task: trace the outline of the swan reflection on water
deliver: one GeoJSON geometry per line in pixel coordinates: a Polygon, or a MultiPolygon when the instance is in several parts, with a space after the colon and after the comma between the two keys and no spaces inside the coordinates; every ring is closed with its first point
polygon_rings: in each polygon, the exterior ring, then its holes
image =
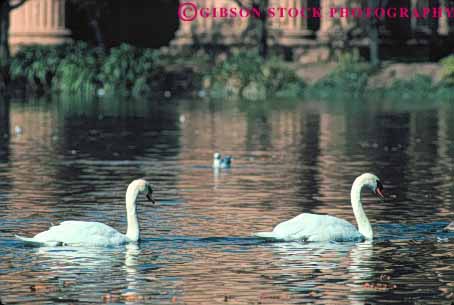
{"type": "Polygon", "coordinates": [[[285,276],[285,282],[288,283],[289,290],[296,293],[309,293],[325,291],[342,291],[343,296],[347,295],[352,304],[363,304],[371,294],[364,295],[364,283],[372,281],[376,272],[373,261],[374,247],[373,243],[369,241],[359,243],[344,243],[332,242],[310,243],[289,242],[268,244],[270,248],[274,253],[275,260],[273,264],[273,269],[280,270],[280,274],[285,276]],[[327,289],[329,285],[333,289],[327,289]]]}
{"type": "Polygon", "coordinates": [[[100,266],[105,267],[112,266],[122,262],[122,258],[119,253],[128,252],[123,250],[125,247],[83,247],[61,246],[56,246],[54,247],[39,247],[35,248],[35,251],[38,256],[52,264],[46,266],[52,271],[63,271],[68,268],[94,268],[95,271],[100,266]],[[119,248],[123,251],[118,251],[119,248]]]}
{"type": "Polygon", "coordinates": [[[49,276],[47,283],[51,282],[56,278],[65,282],[71,282],[79,287],[77,289],[103,291],[104,295],[105,301],[121,301],[126,304],[137,304],[146,299],[140,292],[145,284],[144,277],[141,271],[138,259],[141,252],[140,247],[136,244],[132,243],[119,247],[112,247],[108,248],[98,247],[41,247],[35,249],[37,256],[43,261],[41,265],[45,266],[49,276]],[[119,286],[111,282],[117,278],[118,284],[122,283],[126,283],[127,287],[119,286]],[[78,274],[78,276],[72,278],[68,278],[68,274],[78,274]],[[88,281],[85,279],[88,277],[94,277],[88,281]],[[79,277],[86,278],[80,282],[79,277]],[[118,270],[125,271],[118,274],[118,270]]]}

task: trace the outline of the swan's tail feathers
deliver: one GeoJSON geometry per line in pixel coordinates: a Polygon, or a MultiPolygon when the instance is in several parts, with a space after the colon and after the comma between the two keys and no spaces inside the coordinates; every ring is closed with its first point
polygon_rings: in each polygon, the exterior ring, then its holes
{"type": "Polygon", "coordinates": [[[257,232],[259,233],[255,233],[254,236],[265,239],[270,240],[279,240],[280,238],[273,232],[257,232]]]}
{"type": "Polygon", "coordinates": [[[50,241],[44,242],[38,241],[33,238],[29,238],[17,235],[15,235],[16,238],[22,241],[27,245],[32,246],[55,246],[61,246],[62,244],[62,242],[54,241],[50,241]]]}

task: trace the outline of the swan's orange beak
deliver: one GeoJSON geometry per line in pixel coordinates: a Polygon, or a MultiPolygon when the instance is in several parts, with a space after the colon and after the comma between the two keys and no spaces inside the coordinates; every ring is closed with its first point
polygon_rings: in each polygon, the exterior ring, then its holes
{"type": "Polygon", "coordinates": [[[375,194],[379,197],[383,199],[385,198],[383,190],[383,186],[380,181],[377,181],[377,186],[375,190],[375,194]]]}
{"type": "Polygon", "coordinates": [[[375,194],[379,197],[383,199],[385,198],[383,191],[384,190],[382,190],[378,188],[375,190],[375,194]]]}

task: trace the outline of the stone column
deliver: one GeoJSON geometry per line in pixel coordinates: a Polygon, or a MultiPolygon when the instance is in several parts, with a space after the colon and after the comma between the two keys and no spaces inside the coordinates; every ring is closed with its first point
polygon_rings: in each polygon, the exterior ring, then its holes
{"type": "MultiPolygon", "coordinates": [[[[411,18],[411,28],[413,33],[419,32],[422,33],[431,34],[434,30],[434,26],[433,22],[437,21],[431,18],[418,18],[415,17],[411,18]]],[[[411,0],[411,9],[417,8],[415,9],[417,9],[421,12],[424,7],[433,7],[434,5],[428,0],[411,0]]]]}
{"type": "Polygon", "coordinates": [[[212,17],[204,18],[200,17],[198,12],[194,12],[193,9],[208,8],[217,6],[210,0],[191,0],[193,1],[179,0],[180,4],[186,3],[188,2],[193,4],[193,7],[189,6],[182,8],[182,13],[187,15],[179,17],[179,27],[177,31],[174,39],[172,40],[171,45],[178,46],[183,46],[190,45],[197,43],[207,42],[207,37],[211,36],[214,28],[212,17]],[[192,20],[184,21],[184,16],[189,18],[195,14],[195,18],[192,20]]]}
{"type": "MultiPolygon", "coordinates": [[[[413,17],[411,19],[411,29],[412,33],[414,33],[417,27],[417,19],[413,17]]],[[[417,7],[418,1],[419,0],[411,0],[410,8],[409,9],[411,10],[416,7],[417,7]]]]}
{"type": "MultiPolygon", "coordinates": [[[[180,0],[180,4],[188,2],[194,4],[197,9],[197,15],[194,20],[186,21],[180,19],[180,25],[175,38],[170,45],[179,46],[190,45],[195,43],[210,44],[222,44],[226,45],[230,44],[241,43],[241,34],[246,29],[249,19],[237,17],[235,18],[227,18],[213,17],[213,8],[217,8],[216,14],[220,14],[219,8],[225,8],[229,9],[234,7],[239,10],[238,4],[231,0],[180,0]],[[208,9],[209,18],[200,16],[201,9],[208,9]]],[[[189,6],[187,17],[191,17],[188,12],[194,13],[189,6]]],[[[249,7],[249,1],[242,2],[249,7]]]]}
{"type": "Polygon", "coordinates": [[[440,0],[440,4],[439,2],[440,7],[442,7],[443,11],[443,13],[441,17],[438,22],[438,34],[441,35],[448,35],[449,33],[449,20],[444,8],[448,6],[448,1],[444,0],[440,0]]]}
{"type": "Polygon", "coordinates": [[[335,7],[335,4],[333,0],[321,0],[320,3],[321,10],[322,12],[322,16],[320,22],[320,28],[317,35],[319,39],[324,40],[328,40],[331,32],[335,26],[336,19],[330,17],[330,8],[335,7]]]}
{"type": "Polygon", "coordinates": [[[171,41],[171,45],[180,46],[193,44],[192,29],[192,22],[190,21],[183,21],[180,19],[179,23],[179,27],[177,31],[176,30],[175,38],[171,41]]]}
{"type": "Polygon", "coordinates": [[[21,45],[34,44],[58,44],[70,41],[70,32],[65,26],[65,0],[29,0],[20,7],[11,12],[10,43],[13,49],[21,45]]]}
{"type": "MultiPolygon", "coordinates": [[[[299,16],[297,17],[292,17],[288,16],[288,10],[284,17],[279,17],[278,12],[273,19],[271,30],[280,31],[281,34],[278,40],[279,44],[287,46],[291,46],[304,44],[308,38],[314,35],[314,32],[308,28],[307,18],[299,16]]],[[[288,0],[284,1],[274,0],[270,0],[270,6],[277,7],[294,8],[299,9],[308,7],[308,0],[288,0]]]]}

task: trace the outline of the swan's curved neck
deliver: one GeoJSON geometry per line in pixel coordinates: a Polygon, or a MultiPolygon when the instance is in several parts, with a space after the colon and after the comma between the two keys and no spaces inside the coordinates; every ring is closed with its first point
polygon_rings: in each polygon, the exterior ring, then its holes
{"type": "Polygon", "coordinates": [[[140,233],[138,220],[136,210],[136,200],[139,193],[139,189],[135,184],[131,184],[128,188],[126,194],[126,201],[127,223],[127,230],[126,235],[130,241],[138,241],[140,237],[140,233]]]}
{"type": "Polygon", "coordinates": [[[367,184],[362,180],[357,178],[354,182],[351,191],[351,203],[358,227],[359,232],[367,239],[373,239],[373,233],[371,225],[364,211],[361,201],[361,192],[362,188],[367,184]]]}

